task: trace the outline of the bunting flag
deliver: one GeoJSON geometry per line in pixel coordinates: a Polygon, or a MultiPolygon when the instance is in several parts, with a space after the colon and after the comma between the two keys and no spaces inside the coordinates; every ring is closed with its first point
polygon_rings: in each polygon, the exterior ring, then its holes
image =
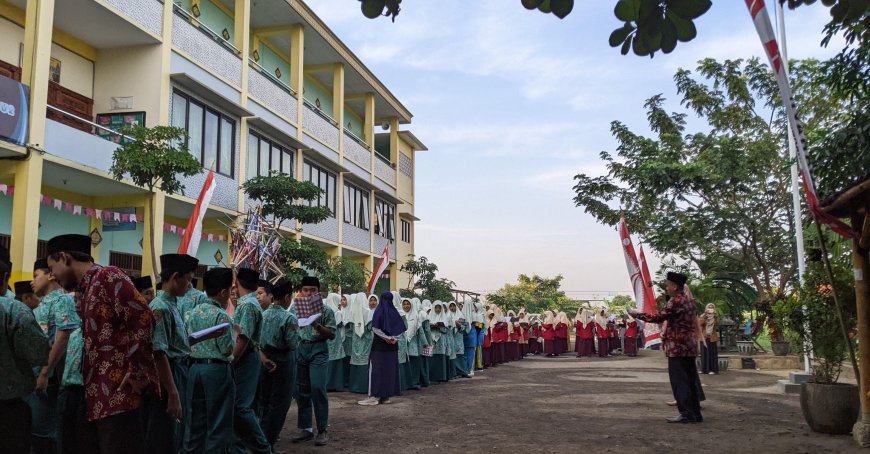
{"type": "MultiPolygon", "coordinates": [[[[642,312],[649,313],[657,312],[657,308],[656,301],[652,286],[652,281],[642,244],[640,247],[639,258],[642,278],[644,282],[645,300],[645,304],[642,312]]],[[[658,324],[647,323],[644,326],[645,347],[648,348],[653,345],[661,343],[661,331],[658,324]]]]}
{"type": "Polygon", "coordinates": [[[371,295],[380,277],[386,270],[389,264],[390,257],[389,242],[385,247],[381,258],[374,272],[371,277],[370,281],[368,285],[367,294],[371,295]]]}
{"type": "Polygon", "coordinates": [[[772,24],[764,0],[745,0],[755,27],[770,64],[773,69],[797,150],[798,166],[809,208],[815,219],[819,222],[827,225],[839,235],[850,238],[857,238],[857,233],[850,227],[835,217],[823,211],[819,202],[806,151],[806,139],[802,130],[802,125],[797,118],[797,108],[774,33],[772,24]]]}
{"type": "Polygon", "coordinates": [[[214,173],[213,169],[211,169],[205,181],[187,225],[182,239],[178,249],[178,254],[186,254],[195,257],[197,252],[202,234],[202,227],[203,219],[215,190],[214,173]]]}

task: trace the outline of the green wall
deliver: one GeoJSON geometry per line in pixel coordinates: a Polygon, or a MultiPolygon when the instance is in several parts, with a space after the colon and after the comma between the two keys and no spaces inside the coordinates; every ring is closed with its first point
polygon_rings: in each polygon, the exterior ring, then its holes
{"type": "Polygon", "coordinates": [[[278,77],[275,73],[276,68],[280,69],[281,76],[279,79],[289,87],[290,83],[291,67],[289,63],[261,41],[258,48],[260,59],[257,63],[261,66],[273,76],[278,77]]]}
{"type": "Polygon", "coordinates": [[[363,134],[363,123],[362,119],[358,116],[346,106],[344,116],[344,128],[348,130],[360,139],[364,139],[363,134]]]}
{"type": "Polygon", "coordinates": [[[331,117],[333,112],[333,102],[331,93],[327,93],[318,86],[310,81],[307,76],[304,81],[304,99],[311,103],[312,105],[316,105],[315,99],[320,99],[320,108],[322,112],[331,117]]]}

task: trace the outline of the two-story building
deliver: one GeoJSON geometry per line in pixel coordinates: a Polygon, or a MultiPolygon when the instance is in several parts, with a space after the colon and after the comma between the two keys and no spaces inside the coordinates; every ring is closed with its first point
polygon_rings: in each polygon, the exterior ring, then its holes
{"type": "Polygon", "coordinates": [[[215,169],[216,189],[204,221],[203,237],[198,253],[200,272],[227,259],[227,222],[252,204],[239,188],[248,178],[278,170],[317,184],[324,192],[316,204],[329,207],[333,216],[315,225],[285,224],[286,235],[313,239],[333,257],[347,257],[372,270],[389,243],[392,260],[380,289],[407,282],[397,268],[414,249],[414,193],[415,153],[427,149],[407,128],[413,115],[301,0],[0,0],[0,78],[16,80],[29,88],[26,112],[26,141],[0,140],[0,243],[10,246],[13,265],[12,280],[29,279],[33,261],[43,253],[46,240],[60,233],[88,233],[93,239],[93,254],[99,263],[120,266],[132,274],[151,274],[151,242],[162,252],[175,252],[207,172],[183,180],[186,189],[180,194],[157,193],[151,209],[146,191],[127,180],[117,181],[110,176],[113,151],[124,138],[115,132],[123,124],[172,125],[187,130],[189,151],[207,168],[215,169]]]}

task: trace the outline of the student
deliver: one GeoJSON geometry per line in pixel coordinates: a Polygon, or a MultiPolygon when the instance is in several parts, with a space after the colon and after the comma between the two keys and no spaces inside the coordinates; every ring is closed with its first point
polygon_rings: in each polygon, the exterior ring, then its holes
{"type": "Polygon", "coordinates": [[[621,345],[618,333],[618,331],[614,322],[610,321],[607,325],[609,338],[608,340],[609,354],[612,355],[617,350],[621,350],[621,345]]]}
{"type": "Polygon", "coordinates": [[[265,366],[262,370],[258,392],[260,401],[258,407],[260,414],[260,423],[267,441],[273,450],[282,429],[292,402],[293,387],[295,382],[296,364],[295,355],[299,342],[297,317],[288,309],[292,301],[292,284],[286,281],[279,282],[274,287],[267,281],[258,282],[257,297],[263,311],[263,329],[261,335],[261,360],[265,366]]]}
{"type": "Polygon", "coordinates": [[[133,283],[136,288],[140,293],[145,298],[146,302],[150,304],[155,297],[155,293],[153,283],[151,276],[144,276],[132,279],[133,283]]]}
{"type": "MultiPolygon", "coordinates": [[[[181,421],[183,416],[182,403],[182,396],[186,395],[186,386],[188,382],[188,358],[190,354],[190,345],[184,321],[179,311],[177,298],[185,294],[199,260],[186,254],[165,254],[160,257],[161,270],[160,275],[161,289],[149,305],[155,320],[153,341],[155,362],[160,383],[159,393],[155,390],[145,394],[145,410],[146,416],[145,435],[146,451],[150,453],[176,453],[182,447],[184,430],[181,421]]],[[[148,282],[150,289],[150,276],[148,282]]]]}
{"type": "Polygon", "coordinates": [[[520,348],[519,355],[521,359],[530,353],[529,341],[530,339],[530,324],[528,314],[522,308],[518,314],[518,327],[521,332],[519,339],[520,348]]]}
{"type": "MultiPolygon", "coordinates": [[[[334,311],[324,304],[321,315],[316,321],[299,328],[300,343],[297,354],[297,369],[296,378],[298,414],[297,419],[297,427],[301,430],[300,435],[291,440],[294,444],[315,439],[315,446],[325,446],[329,443],[328,426],[329,406],[327,388],[329,352],[326,342],[334,338],[336,329],[334,311]],[[312,410],[318,429],[317,437],[313,435],[312,410]]],[[[321,298],[319,291],[320,283],[316,277],[308,276],[303,279],[299,298],[294,304],[310,304],[321,298]]]]}
{"type": "Polygon", "coordinates": [[[470,328],[470,323],[459,307],[459,303],[452,301],[448,307],[451,320],[451,327],[453,331],[453,354],[452,364],[453,376],[468,378],[470,377],[465,354],[465,336],[466,330],[470,328]]]}
{"type": "Polygon", "coordinates": [[[473,320],[473,325],[475,329],[476,340],[475,343],[475,352],[472,361],[472,370],[482,370],[485,368],[484,355],[483,353],[486,333],[486,315],[483,303],[479,302],[474,302],[473,305],[474,309],[473,320]]]}
{"type": "Polygon", "coordinates": [[[609,333],[607,327],[607,317],[603,308],[595,315],[595,333],[598,340],[598,356],[602,358],[610,356],[609,351],[609,333]]]}
{"type": "Polygon", "coordinates": [[[432,352],[434,348],[434,342],[431,332],[429,318],[429,314],[431,310],[431,302],[427,300],[420,301],[414,297],[413,301],[415,306],[420,308],[418,315],[421,327],[420,331],[421,335],[418,336],[418,346],[420,353],[420,386],[424,388],[430,386],[430,369],[432,352]]]}
{"type": "Polygon", "coordinates": [[[593,355],[594,337],[594,324],[590,317],[587,308],[579,308],[578,313],[575,319],[575,328],[576,342],[575,350],[577,357],[590,357],[593,355]]]}
{"type": "Polygon", "coordinates": [[[373,295],[367,299],[364,293],[358,293],[351,302],[351,322],[353,326],[353,335],[351,345],[352,350],[351,354],[349,379],[348,388],[351,393],[364,394],[368,393],[368,366],[373,336],[371,325],[373,311],[369,307],[377,307],[377,298],[373,295]]]}
{"type": "Polygon", "coordinates": [[[248,268],[237,268],[234,288],[239,298],[233,316],[233,323],[239,329],[233,354],[233,364],[236,389],[233,417],[233,424],[236,440],[233,452],[243,452],[246,448],[254,454],[270,453],[271,449],[254,411],[254,405],[262,364],[257,350],[260,345],[262,329],[262,310],[256,296],[259,279],[258,272],[248,268]]]}
{"type": "Polygon", "coordinates": [[[504,321],[504,317],[499,306],[492,305],[494,315],[492,319],[492,338],[494,353],[494,362],[497,364],[501,364],[509,362],[506,353],[506,345],[508,337],[508,330],[507,325],[504,321]]]}
{"type": "Polygon", "coordinates": [[[559,312],[556,318],[557,322],[555,326],[554,334],[556,347],[558,356],[568,351],[568,331],[570,323],[565,312],[559,312]]]}
{"type": "Polygon", "coordinates": [[[698,329],[701,353],[701,357],[702,373],[713,375],[719,373],[718,356],[718,342],[719,320],[714,303],[710,303],[705,306],[705,310],[698,318],[698,329]]]}
{"type": "Polygon", "coordinates": [[[624,346],[625,354],[630,357],[634,357],[637,356],[637,337],[639,332],[637,320],[629,314],[626,314],[626,327],[624,335],[624,346]]]}
{"type": "Polygon", "coordinates": [[[352,349],[353,333],[354,327],[350,320],[351,316],[351,311],[350,302],[354,296],[349,294],[343,294],[340,300],[341,319],[343,324],[342,332],[344,353],[342,364],[343,375],[342,390],[346,390],[349,386],[350,372],[351,368],[350,361],[352,353],[352,349]]]}
{"type": "Polygon", "coordinates": [[[394,305],[394,295],[390,292],[385,292],[381,294],[380,303],[375,310],[372,317],[372,328],[374,336],[370,357],[369,384],[369,398],[358,403],[362,405],[370,406],[390,403],[390,398],[400,394],[400,375],[399,371],[398,346],[399,337],[405,333],[406,329],[404,321],[394,305]]]}
{"type": "Polygon", "coordinates": [[[406,329],[404,335],[399,338],[399,345],[400,367],[402,367],[402,379],[403,389],[421,390],[422,349],[425,345],[425,341],[421,347],[420,338],[424,336],[422,331],[423,329],[420,318],[420,312],[414,299],[404,298],[401,304],[400,313],[405,323],[406,329]],[[402,365],[401,360],[403,355],[407,356],[406,362],[402,365]]]}
{"type": "Polygon", "coordinates": [[[430,381],[438,383],[443,383],[449,381],[449,362],[448,341],[450,320],[447,311],[447,306],[440,301],[435,301],[431,312],[429,315],[429,323],[430,331],[433,343],[433,352],[430,363],[430,381]]]}
{"type": "MultiPolygon", "coordinates": [[[[191,345],[189,379],[185,395],[185,415],[183,453],[211,454],[225,451],[233,441],[233,414],[235,398],[235,387],[231,364],[235,343],[232,330],[224,329],[219,336],[191,345]]],[[[233,282],[233,271],[228,268],[214,268],[204,273],[203,282],[207,299],[188,312],[187,330],[190,334],[225,323],[232,323],[226,311],[233,282]]]]}
{"type": "Polygon", "coordinates": [[[91,238],[86,235],[69,234],[55,237],[48,241],[47,261],[53,275],[60,285],[68,290],[76,290],[80,303],[82,319],[87,321],[83,326],[83,336],[87,350],[82,366],[88,414],[88,420],[92,423],[100,452],[132,454],[145,452],[142,423],[142,391],[151,386],[158,386],[152,343],[155,322],[151,310],[128,276],[116,267],[95,265],[91,255],[91,238]],[[101,389],[109,392],[96,392],[101,389]]]}
{"type": "Polygon", "coordinates": [[[81,326],[70,334],[67,347],[60,390],[58,396],[58,436],[59,452],[66,454],[88,454],[100,451],[91,425],[87,422],[87,410],[85,394],[83,384],[82,367],[84,344],[81,326]]]}
{"type": "Polygon", "coordinates": [[[345,391],[345,372],[344,368],[346,355],[345,348],[345,326],[344,316],[347,311],[343,311],[340,304],[342,298],[338,294],[330,293],[325,302],[333,311],[335,315],[336,325],[336,335],[334,339],[327,341],[327,345],[329,350],[329,377],[327,387],[329,392],[345,391]]]}
{"type": "Polygon", "coordinates": [[[495,365],[493,356],[494,356],[492,337],[492,330],[494,315],[494,311],[488,309],[484,317],[484,335],[482,352],[484,364],[484,368],[492,367],[495,365]]]}
{"type": "MultiPolygon", "coordinates": [[[[0,375],[0,422],[3,434],[0,438],[0,452],[19,453],[26,453],[30,452],[31,422],[30,408],[23,398],[32,393],[36,384],[34,369],[47,363],[49,352],[49,342],[36,320],[31,309],[19,301],[3,296],[0,299],[0,375]]],[[[11,266],[8,250],[0,245],[0,295],[6,295],[11,266]]]]}
{"type": "Polygon", "coordinates": [[[538,341],[540,334],[540,324],[538,318],[535,316],[529,318],[529,326],[528,330],[529,342],[529,355],[537,355],[540,351],[540,342],[538,341]]]}
{"type": "Polygon", "coordinates": [[[470,377],[474,376],[477,356],[478,338],[479,327],[478,329],[476,306],[469,297],[465,297],[462,307],[462,314],[467,326],[464,330],[463,337],[465,365],[465,371],[470,377]]]}
{"type": "Polygon", "coordinates": [[[39,297],[35,294],[31,285],[31,281],[17,281],[13,287],[15,291],[15,299],[23,303],[32,310],[36,310],[39,305],[40,301],[39,297]]]}
{"type": "Polygon", "coordinates": [[[545,316],[542,327],[542,337],[544,341],[543,349],[546,356],[551,357],[557,355],[557,351],[555,339],[555,330],[557,322],[554,314],[551,310],[545,311],[545,316]]]}

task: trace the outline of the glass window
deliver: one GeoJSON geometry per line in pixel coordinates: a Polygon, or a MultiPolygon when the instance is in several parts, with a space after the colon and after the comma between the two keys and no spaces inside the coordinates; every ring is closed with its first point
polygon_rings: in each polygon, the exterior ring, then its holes
{"type": "Polygon", "coordinates": [[[217,165],[218,172],[227,175],[233,175],[233,169],[234,124],[229,121],[225,118],[221,118],[220,135],[219,148],[220,152],[217,165]]]}
{"type": "Polygon", "coordinates": [[[203,137],[203,121],[204,111],[202,107],[194,103],[190,103],[188,117],[188,145],[190,153],[202,161],[203,137]]]}
{"type": "Polygon", "coordinates": [[[219,139],[219,117],[214,113],[208,110],[205,115],[205,124],[203,132],[203,142],[202,163],[204,167],[209,168],[213,167],[217,168],[217,147],[219,139]]]}
{"type": "Polygon", "coordinates": [[[292,153],[288,151],[284,151],[283,155],[281,171],[288,175],[293,175],[293,157],[292,153]]]}
{"type": "Polygon", "coordinates": [[[258,176],[259,143],[258,137],[249,133],[247,143],[247,150],[246,154],[247,160],[247,165],[246,178],[250,179],[258,176]]]}
{"type": "MultiPolygon", "coordinates": [[[[234,143],[235,121],[214,110],[208,108],[202,103],[177,90],[173,92],[172,125],[185,128],[188,135],[187,144],[190,153],[196,157],[204,167],[209,168],[214,167],[217,172],[232,177],[234,169],[234,143]]],[[[249,160],[248,164],[250,168],[253,161],[249,160]]]]}
{"type": "Polygon", "coordinates": [[[309,206],[325,206],[329,208],[334,218],[335,214],[336,192],[335,175],[320,167],[306,161],[303,165],[303,179],[308,181],[321,189],[322,193],[317,199],[310,202],[309,206]]]}
{"type": "Polygon", "coordinates": [[[375,233],[390,240],[395,240],[395,206],[389,203],[377,198],[375,207],[376,211],[376,226],[375,233]]]}

